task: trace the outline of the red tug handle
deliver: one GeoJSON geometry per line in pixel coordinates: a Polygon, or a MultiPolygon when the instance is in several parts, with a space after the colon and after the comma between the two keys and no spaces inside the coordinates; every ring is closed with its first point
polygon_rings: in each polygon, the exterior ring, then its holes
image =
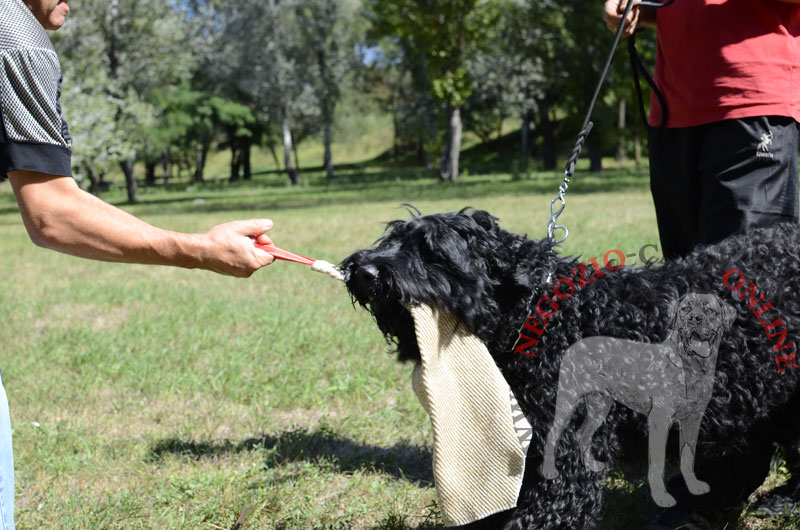
{"type": "Polygon", "coordinates": [[[263,244],[255,243],[255,247],[263,250],[267,252],[277,259],[295,262],[307,265],[312,265],[316,260],[290,252],[275,246],[272,244],[263,244]]]}

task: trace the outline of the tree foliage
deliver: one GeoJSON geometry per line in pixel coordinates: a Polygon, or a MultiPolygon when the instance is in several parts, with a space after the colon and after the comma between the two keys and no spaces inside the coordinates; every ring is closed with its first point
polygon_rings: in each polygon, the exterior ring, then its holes
{"type": "MultiPolygon", "coordinates": [[[[65,70],[64,107],[74,138],[75,173],[87,176],[96,192],[102,176],[118,165],[123,168],[131,202],[136,200],[135,160],[145,164],[147,185],[155,184],[155,167],[161,163],[165,179],[185,169],[191,181],[203,181],[206,156],[216,146],[231,149],[231,180],[250,177],[250,154],[252,146],[266,146],[278,162],[277,147],[283,150],[282,164],[292,183],[299,183],[296,144],[319,137],[325,146],[323,163],[329,177],[334,177],[333,140],[338,102],[346,91],[356,90],[376,99],[393,115],[395,137],[394,156],[413,150],[428,168],[438,156],[440,179],[457,180],[462,123],[485,143],[501,136],[510,118],[519,122],[521,164],[527,167],[530,154],[538,154],[544,167],[555,167],[556,157],[575,137],[612,39],[601,20],[601,5],[589,6],[577,0],[243,0],[87,0],[74,5],[68,25],[53,37],[65,70]]],[[[594,116],[595,127],[587,145],[594,162],[613,148],[622,153],[637,135],[620,116],[635,103],[624,56],[618,54],[594,116]]],[[[652,37],[641,45],[652,56],[652,37]]]]}

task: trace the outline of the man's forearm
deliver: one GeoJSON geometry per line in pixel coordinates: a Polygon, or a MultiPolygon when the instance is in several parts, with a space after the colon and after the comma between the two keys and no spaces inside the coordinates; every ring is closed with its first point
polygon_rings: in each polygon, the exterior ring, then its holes
{"type": "MultiPolygon", "coordinates": [[[[9,175],[26,228],[31,238],[37,245],[79,257],[104,261],[179,266],[186,268],[203,268],[226,274],[246,276],[272,260],[263,251],[256,249],[243,233],[238,237],[229,230],[213,230],[206,234],[185,234],[157,228],[81,190],[72,178],[51,176],[17,171],[9,175]]],[[[271,226],[255,226],[247,233],[262,234],[271,226]]]]}
{"type": "Polygon", "coordinates": [[[199,264],[186,257],[194,253],[187,247],[190,237],[180,238],[175,234],[154,227],[119,209],[114,207],[79,189],[71,177],[44,183],[29,174],[20,176],[21,185],[14,187],[24,222],[30,236],[37,245],[80,257],[106,261],[152,264],[173,264],[184,267],[195,267],[199,264]]]}

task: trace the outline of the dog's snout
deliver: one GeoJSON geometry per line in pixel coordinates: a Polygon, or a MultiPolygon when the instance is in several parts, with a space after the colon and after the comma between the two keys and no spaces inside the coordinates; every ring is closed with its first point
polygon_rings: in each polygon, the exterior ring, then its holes
{"type": "Polygon", "coordinates": [[[367,265],[363,265],[357,268],[354,274],[355,281],[358,287],[361,292],[369,292],[378,277],[378,270],[374,265],[368,264],[367,265]]]}

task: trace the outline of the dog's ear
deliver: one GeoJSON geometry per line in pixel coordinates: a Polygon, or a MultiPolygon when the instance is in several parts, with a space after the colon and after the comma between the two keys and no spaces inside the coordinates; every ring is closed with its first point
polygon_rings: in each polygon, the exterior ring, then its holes
{"type": "Polygon", "coordinates": [[[497,222],[499,219],[493,216],[487,212],[482,210],[476,210],[469,213],[469,214],[476,223],[483,228],[488,231],[493,231],[498,227],[497,222]]]}
{"type": "Polygon", "coordinates": [[[725,329],[729,329],[733,323],[737,315],[737,312],[735,308],[729,304],[717,298],[718,303],[719,303],[722,310],[723,321],[725,325],[725,329]]]}
{"type": "Polygon", "coordinates": [[[671,301],[668,306],[667,313],[669,323],[672,325],[676,322],[678,309],[684,297],[671,301]]]}

